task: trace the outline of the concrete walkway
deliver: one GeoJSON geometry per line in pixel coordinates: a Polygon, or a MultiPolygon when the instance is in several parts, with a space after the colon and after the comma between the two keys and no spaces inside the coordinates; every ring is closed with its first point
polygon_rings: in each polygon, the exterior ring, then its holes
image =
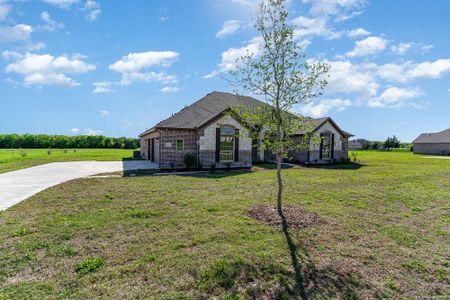
{"type": "Polygon", "coordinates": [[[20,170],[0,174],[0,211],[8,208],[20,202],[45,189],[63,182],[78,178],[85,177],[101,173],[149,169],[158,169],[157,165],[148,161],[107,161],[103,162],[97,161],[81,161],[77,162],[60,162],[50,163],[20,170]]]}

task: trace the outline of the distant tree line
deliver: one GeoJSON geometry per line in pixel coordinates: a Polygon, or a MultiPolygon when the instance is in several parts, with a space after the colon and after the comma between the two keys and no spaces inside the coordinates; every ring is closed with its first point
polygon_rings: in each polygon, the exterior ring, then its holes
{"type": "Polygon", "coordinates": [[[389,137],[383,142],[384,141],[370,141],[362,139],[358,139],[357,141],[361,144],[362,148],[359,149],[365,150],[369,150],[398,151],[412,151],[412,146],[410,143],[406,143],[402,142],[394,135],[395,136],[389,137]]]}
{"type": "Polygon", "coordinates": [[[129,149],[135,149],[140,147],[139,143],[139,139],[122,137],[117,138],[107,137],[100,135],[96,135],[92,136],[88,135],[68,136],[62,135],[31,134],[0,134],[0,148],[57,148],[61,149],[70,148],[106,148],[129,149]]]}

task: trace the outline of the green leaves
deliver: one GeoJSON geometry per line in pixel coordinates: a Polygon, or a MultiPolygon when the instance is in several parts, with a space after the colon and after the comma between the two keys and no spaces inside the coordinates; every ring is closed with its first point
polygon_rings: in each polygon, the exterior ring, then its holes
{"type": "Polygon", "coordinates": [[[267,105],[254,108],[244,107],[238,107],[233,110],[247,126],[253,129],[254,138],[261,138],[266,149],[285,157],[289,149],[304,147],[314,137],[309,134],[314,126],[311,120],[293,112],[297,105],[306,104],[322,94],[323,89],[327,83],[324,76],[329,70],[329,65],[325,63],[306,60],[305,56],[294,39],[295,28],[287,20],[288,14],[285,8],[285,0],[267,0],[262,3],[259,10],[260,14],[255,25],[256,29],[261,33],[262,42],[259,50],[254,54],[247,54],[238,59],[236,69],[230,72],[232,78],[230,82],[233,86],[237,86],[250,94],[258,95],[264,98],[267,105]],[[296,138],[300,134],[304,135],[301,141],[296,138]]]}

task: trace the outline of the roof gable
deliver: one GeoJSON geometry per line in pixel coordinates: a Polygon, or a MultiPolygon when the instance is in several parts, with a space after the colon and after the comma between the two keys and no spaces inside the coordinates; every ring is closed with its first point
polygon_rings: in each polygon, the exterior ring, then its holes
{"type": "Polygon", "coordinates": [[[167,128],[190,129],[195,129],[200,127],[231,107],[236,106],[256,106],[265,105],[264,103],[250,97],[245,97],[227,93],[216,92],[212,92],[196,102],[184,108],[180,111],[167,119],[160,122],[154,127],[159,128],[167,128]]]}
{"type": "MultiPolygon", "coordinates": [[[[234,94],[214,91],[192,104],[184,108],[170,117],[160,122],[150,129],[140,134],[142,136],[157,129],[179,129],[194,130],[199,128],[217,118],[232,107],[241,106],[253,107],[258,106],[264,106],[268,104],[247,96],[239,96],[234,94]]],[[[316,119],[308,118],[311,122],[311,127],[313,131],[317,130],[321,125],[328,121],[344,136],[349,137],[353,135],[340,129],[334,121],[328,117],[316,119]]],[[[304,134],[305,132],[299,132],[299,134],[304,134]]]]}

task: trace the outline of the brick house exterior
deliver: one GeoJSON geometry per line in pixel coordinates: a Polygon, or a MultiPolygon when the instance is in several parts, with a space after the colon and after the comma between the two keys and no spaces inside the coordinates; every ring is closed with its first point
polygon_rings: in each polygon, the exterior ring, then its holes
{"type": "MultiPolygon", "coordinates": [[[[262,148],[261,141],[253,140],[249,137],[249,130],[227,112],[231,107],[239,105],[267,105],[257,100],[249,97],[240,97],[229,93],[213,92],[208,95],[146,131],[140,134],[141,154],[142,158],[153,161],[159,165],[161,169],[185,168],[184,157],[187,153],[195,156],[198,163],[197,167],[210,168],[213,164],[216,168],[233,167],[250,167],[252,162],[273,160],[273,156],[262,148]]],[[[295,150],[290,153],[294,161],[300,162],[317,161],[324,162],[348,158],[348,138],[352,135],[338,128],[331,118],[322,118],[320,119],[311,119],[315,125],[315,133],[322,135],[328,150],[324,151],[322,142],[318,145],[311,143],[304,150],[295,150]]],[[[302,137],[302,133],[296,137],[300,141],[302,137]]]]}

